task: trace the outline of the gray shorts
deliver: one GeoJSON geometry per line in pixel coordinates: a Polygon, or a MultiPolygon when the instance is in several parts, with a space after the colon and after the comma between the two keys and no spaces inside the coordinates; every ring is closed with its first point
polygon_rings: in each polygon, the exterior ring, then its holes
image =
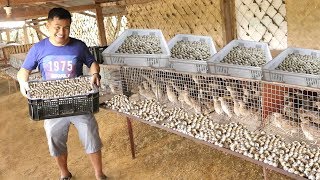
{"type": "Polygon", "coordinates": [[[93,153],[98,151],[101,149],[102,145],[98,130],[98,125],[95,118],[92,114],[85,114],[87,115],[82,115],[66,117],[60,118],[48,119],[44,121],[44,126],[46,134],[48,141],[49,149],[51,156],[58,156],[67,153],[67,143],[69,127],[71,123],[75,126],[78,132],[80,140],[85,148],[86,153],[93,153]]]}

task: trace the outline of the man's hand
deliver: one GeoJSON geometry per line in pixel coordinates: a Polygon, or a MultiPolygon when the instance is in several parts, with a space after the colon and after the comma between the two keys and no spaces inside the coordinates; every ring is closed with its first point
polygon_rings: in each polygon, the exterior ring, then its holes
{"type": "Polygon", "coordinates": [[[100,81],[101,77],[99,73],[94,73],[91,78],[91,84],[94,85],[94,84],[98,86],[99,88],[100,86],[100,81]]]}
{"type": "Polygon", "coordinates": [[[20,90],[21,94],[25,97],[27,97],[27,91],[31,90],[30,89],[28,83],[29,82],[22,81],[18,83],[20,84],[20,90]]]}
{"type": "Polygon", "coordinates": [[[18,71],[17,75],[17,79],[20,85],[20,90],[21,94],[25,97],[27,97],[27,91],[31,90],[30,89],[27,80],[28,82],[28,78],[31,72],[31,70],[27,70],[27,69],[22,68],[18,71]]]}

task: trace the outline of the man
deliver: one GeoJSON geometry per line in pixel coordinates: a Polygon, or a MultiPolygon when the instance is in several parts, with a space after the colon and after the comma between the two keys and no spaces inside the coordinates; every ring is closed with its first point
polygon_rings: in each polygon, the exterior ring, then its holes
{"type": "MultiPolygon", "coordinates": [[[[21,93],[26,97],[26,90],[28,90],[28,84],[27,82],[31,71],[39,67],[43,79],[48,80],[53,79],[75,77],[82,75],[82,70],[83,64],[87,65],[90,69],[90,72],[92,76],[92,83],[100,86],[100,77],[99,73],[100,69],[98,64],[94,59],[87,46],[82,41],[69,37],[71,21],[71,16],[70,12],[62,8],[54,8],[49,11],[47,27],[49,33],[49,37],[35,44],[30,50],[17,76],[20,86],[21,93]]],[[[101,150],[102,144],[99,135],[97,122],[92,114],[86,114],[88,115],[83,115],[51,119],[44,120],[44,127],[46,132],[50,154],[54,157],[57,163],[63,180],[71,179],[72,175],[68,170],[67,161],[68,152],[67,151],[67,137],[70,124],[72,124],[77,128],[80,139],[85,148],[86,152],[89,156],[94,169],[96,179],[107,179],[102,170],[101,150]]]]}

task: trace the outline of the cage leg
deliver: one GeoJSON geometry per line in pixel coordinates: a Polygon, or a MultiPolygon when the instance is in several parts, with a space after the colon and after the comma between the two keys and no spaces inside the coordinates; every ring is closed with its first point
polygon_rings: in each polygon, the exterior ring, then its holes
{"type": "Polygon", "coordinates": [[[18,91],[17,84],[17,82],[15,80],[14,83],[15,92],[18,91]]]}
{"type": "Polygon", "coordinates": [[[11,86],[9,78],[7,81],[8,81],[8,89],[10,95],[11,92],[11,86]]]}
{"type": "Polygon", "coordinates": [[[129,136],[131,149],[132,156],[133,160],[135,157],[135,149],[133,136],[132,125],[131,120],[128,116],[127,118],[127,124],[129,136]]]}
{"type": "Polygon", "coordinates": [[[267,172],[265,167],[263,167],[263,172],[264,180],[267,180],[267,172]]]}

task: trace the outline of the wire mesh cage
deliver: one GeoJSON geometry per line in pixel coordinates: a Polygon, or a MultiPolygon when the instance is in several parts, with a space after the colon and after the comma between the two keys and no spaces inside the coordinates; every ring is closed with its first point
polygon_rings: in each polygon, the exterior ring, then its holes
{"type": "Polygon", "coordinates": [[[263,104],[262,109],[263,125],[267,132],[279,134],[286,138],[289,141],[299,140],[304,141],[310,142],[312,144],[316,144],[320,137],[320,131],[319,127],[320,119],[319,113],[320,103],[319,94],[320,96],[320,90],[315,88],[310,88],[291,85],[277,83],[273,83],[263,82],[263,104]]]}
{"type": "Polygon", "coordinates": [[[121,67],[121,74],[123,81],[123,86],[124,94],[135,100],[144,99],[154,99],[170,108],[178,107],[182,108],[190,113],[205,115],[218,122],[231,122],[233,121],[245,124],[252,130],[257,130],[261,124],[261,85],[260,81],[220,76],[204,74],[192,74],[161,69],[130,67],[121,67]]]}
{"type": "Polygon", "coordinates": [[[123,93],[122,86],[122,82],[120,72],[121,67],[116,65],[100,65],[100,73],[101,77],[100,84],[100,90],[99,92],[101,97],[101,101],[103,101],[110,98],[109,95],[113,96],[117,94],[121,94],[123,93]]]}
{"type": "Polygon", "coordinates": [[[120,69],[124,95],[116,95],[106,102],[106,107],[131,115],[148,122],[155,123],[170,129],[241,154],[248,157],[282,169],[293,174],[310,179],[320,179],[319,169],[320,147],[314,146],[319,138],[319,124],[320,90],[311,88],[256,80],[209,74],[193,74],[163,69],[157,69],[142,67],[124,67],[120,69]]]}

